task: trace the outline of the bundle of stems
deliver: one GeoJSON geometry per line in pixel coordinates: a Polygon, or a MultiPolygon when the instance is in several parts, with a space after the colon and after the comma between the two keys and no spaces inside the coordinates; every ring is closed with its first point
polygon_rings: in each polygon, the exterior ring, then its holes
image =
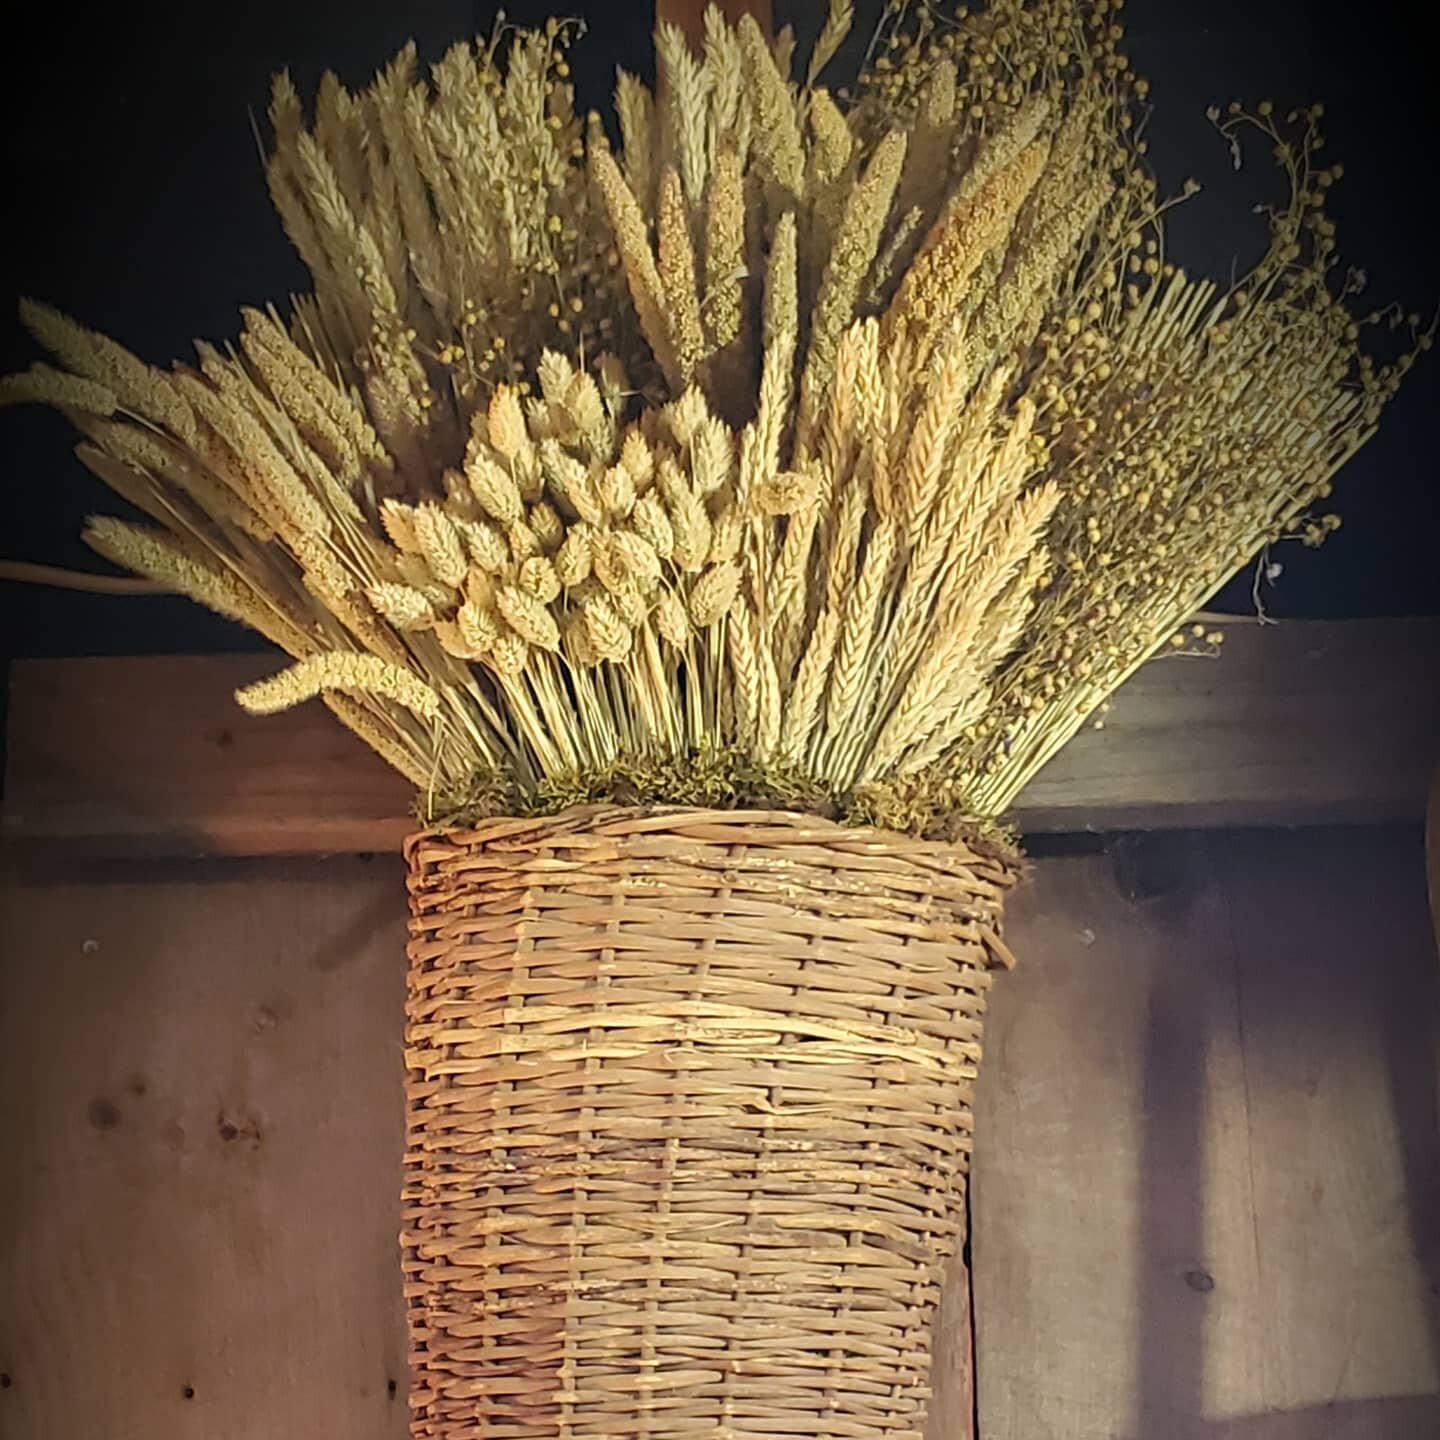
{"type": "Polygon", "coordinates": [[[85,535],[111,561],[256,628],[295,662],[238,696],[248,710],[274,711],[315,696],[418,786],[426,816],[558,808],[577,799],[776,800],[920,832],[1004,813],[1027,781],[1155,653],[1212,652],[1221,637],[1191,618],[1229,574],[1282,536],[1318,543],[1339,521],[1316,511],[1431,333],[1393,312],[1356,313],[1363,276],[1338,270],[1325,195],[1342,171],[1318,164],[1320,112],[1212,111],[1224,139],[1267,144],[1286,182],[1262,258],[1230,286],[1186,275],[1165,257],[1168,211],[1145,164],[1146,86],[1123,53],[1118,0],[997,0],[976,14],[892,5],[850,90],[820,83],[850,24],[850,4],[837,0],[803,69],[792,39],[707,13],[702,51],[662,24],[656,93],[622,72],[611,120],[575,114],[566,56],[577,27],[556,22],[456,46],[422,78],[410,46],[358,96],[327,75],[308,118],[287,76],[275,81],[267,175],[273,201],[315,284],[289,311],[247,310],[238,342],[162,371],[41,304],[25,303],[23,321],[56,360],[4,381],[0,397],[59,405],[81,430],[80,458],[150,522],[95,517],[85,535]],[[1384,364],[1368,340],[1385,325],[1409,333],[1384,364]]]}

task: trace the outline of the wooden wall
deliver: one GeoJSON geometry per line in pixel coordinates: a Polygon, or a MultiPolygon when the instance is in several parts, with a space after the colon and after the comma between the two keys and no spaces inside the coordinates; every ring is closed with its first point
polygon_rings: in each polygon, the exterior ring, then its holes
{"type": "Polygon", "coordinates": [[[1046,862],[1020,904],[1014,929],[1025,963],[997,994],[977,1136],[973,1235],[980,1409],[983,1440],[1139,1438],[1143,1440],[1402,1440],[1440,1432],[1440,1032],[1436,954],[1426,912],[1420,837],[1406,832],[1338,831],[1177,836],[1122,849],[1110,858],[1046,862]]]}
{"type": "MultiPolygon", "coordinates": [[[[1182,834],[1042,860],[1016,905],[1011,935],[1022,966],[996,985],[977,1124],[973,1248],[977,1402],[982,1440],[1405,1440],[1440,1431],[1440,1128],[1437,1124],[1437,970],[1415,830],[1182,834]]],[[[0,1434],[11,1440],[310,1440],[402,1440],[405,1430],[403,1335],[395,1245],[400,1144],[403,889],[399,860],[349,858],[110,863],[84,871],[8,876],[0,935],[0,1111],[7,1151],[0,1193],[0,1434]]],[[[961,1440],[970,1433],[963,1271],[947,1300],[932,1440],[961,1440]]]]}
{"type": "MultiPolygon", "coordinates": [[[[1218,660],[1176,656],[1146,665],[1120,689],[1104,729],[1086,729],[1072,739],[1019,796],[1012,816],[1025,834],[1262,825],[1419,823],[1440,733],[1440,623],[1437,619],[1307,622],[1273,627],[1218,619],[1226,640],[1218,660]]],[[[413,788],[313,702],[276,716],[249,717],[233,703],[234,690],[276,669],[274,656],[158,656],[21,661],[11,667],[9,729],[0,835],[10,845],[56,847],[64,857],[142,853],[153,857],[397,851],[412,822],[413,788]]]]}

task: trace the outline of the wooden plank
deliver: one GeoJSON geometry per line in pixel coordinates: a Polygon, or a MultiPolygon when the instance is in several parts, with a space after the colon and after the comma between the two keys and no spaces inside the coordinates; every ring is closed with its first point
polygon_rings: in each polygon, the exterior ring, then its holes
{"type": "Polygon", "coordinates": [[[255,1440],[293,1436],[404,1440],[406,1354],[397,1245],[402,1141],[403,883],[399,862],[231,863],[192,873],[14,887],[0,898],[0,1124],[8,1154],[0,1173],[0,1348],[0,1432],[10,1440],[255,1440]]]}
{"type": "Polygon", "coordinates": [[[657,23],[667,23],[677,25],[685,32],[693,47],[699,51],[703,43],[704,31],[704,13],[711,3],[717,5],[724,17],[733,24],[746,14],[753,16],[767,35],[772,31],[772,0],[657,0],[655,11],[657,23]]]}
{"type": "Polygon", "coordinates": [[[1180,658],[1154,661],[1119,692],[1104,731],[1084,731],[1027,787],[1016,812],[1026,832],[1270,825],[1411,823],[1422,817],[1428,776],[1440,755],[1440,619],[1280,623],[1229,622],[1221,658],[1214,661],[1180,658]]]}
{"type": "Polygon", "coordinates": [[[1061,1436],[1069,1440],[1310,1440],[1397,1440],[1440,1431],[1440,1130],[1435,1117],[1440,1061],[1440,980],[1426,914],[1423,866],[1413,832],[1335,832],[1287,837],[1154,837],[1120,856],[1044,861],[1011,927],[1022,966],[995,988],[979,1097],[973,1202],[977,1372],[982,1440],[1061,1436]]]}
{"type": "Polygon", "coordinates": [[[316,704],[266,718],[247,716],[233,701],[233,690],[275,669],[271,656],[244,656],[114,658],[18,662],[12,666],[3,837],[29,847],[49,841],[99,854],[190,855],[249,855],[395,851],[411,828],[412,787],[316,704]]]}
{"type": "Polygon", "coordinates": [[[1219,966],[1209,1030],[1203,1165],[1205,1243],[1216,1285],[1204,1318],[1205,1394],[1210,1415],[1232,1423],[1258,1411],[1312,1415],[1313,1433],[1378,1440],[1440,1433],[1440,1013],[1440,974],[1427,914],[1423,856],[1413,837],[1355,838],[1314,836],[1284,885],[1273,885],[1272,864],[1255,844],[1216,851],[1211,864],[1231,920],[1222,945],[1211,947],[1219,966]],[[1429,1397],[1428,1424],[1389,1400],[1429,1397]]]}
{"type": "Polygon", "coordinates": [[[971,1297],[972,1278],[961,1255],[951,1260],[945,1279],[940,1305],[934,1323],[932,1339],[932,1395],[924,1440],[977,1440],[974,1383],[974,1354],[971,1297]]]}
{"type": "Polygon", "coordinates": [[[1017,900],[1009,934],[1021,964],[994,987],[977,1096],[976,1149],[972,1180],[972,1245],[977,1387],[983,1440],[1032,1440],[1039,1436],[1086,1440],[1128,1436],[1137,1378],[1138,1229],[1140,1062],[1135,1045],[1143,1030],[1145,987],[1164,937],[1146,931],[1117,901],[1100,860],[1044,861],[1017,900]]]}
{"type": "MultiPolygon", "coordinates": [[[[1231,625],[1222,659],[1166,659],[1145,668],[1121,691],[1105,731],[1086,730],[1031,784],[1015,816],[1026,833],[1193,826],[1412,821],[1423,815],[1425,784],[1440,748],[1440,620],[1231,625]]],[[[409,787],[314,704],[265,720],[246,717],[232,703],[233,689],[274,667],[262,656],[24,661],[13,666],[3,835],[30,847],[50,842],[105,853],[168,855],[394,851],[409,827],[409,787]]]]}
{"type": "Polygon", "coordinates": [[[1437,766],[1430,787],[1426,820],[1426,846],[1428,889],[1431,914],[1436,934],[1437,948],[1440,948],[1440,766],[1437,766]]]}

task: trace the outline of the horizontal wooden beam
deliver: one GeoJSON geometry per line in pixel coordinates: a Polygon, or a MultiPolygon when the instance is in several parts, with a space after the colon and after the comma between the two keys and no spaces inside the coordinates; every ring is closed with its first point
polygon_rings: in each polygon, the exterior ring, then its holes
{"type": "Polygon", "coordinates": [[[704,34],[704,14],[710,4],[716,4],[725,18],[733,24],[746,14],[752,15],[767,35],[772,31],[772,0],[656,0],[655,15],[657,24],[672,24],[680,27],[697,50],[702,46],[704,34]]]}
{"type": "MultiPolygon", "coordinates": [[[[1237,825],[1420,822],[1428,779],[1440,752],[1440,619],[1285,623],[1230,623],[1221,659],[1164,659],[1144,668],[1119,694],[1104,731],[1084,731],[1026,790],[1014,816],[1025,833],[1237,825]]],[[[266,720],[244,716],[230,699],[235,688],[274,667],[265,656],[20,661],[12,667],[3,835],[23,847],[54,844],[94,853],[140,855],[334,853],[394,850],[411,824],[409,787],[314,704],[266,720]]]]}

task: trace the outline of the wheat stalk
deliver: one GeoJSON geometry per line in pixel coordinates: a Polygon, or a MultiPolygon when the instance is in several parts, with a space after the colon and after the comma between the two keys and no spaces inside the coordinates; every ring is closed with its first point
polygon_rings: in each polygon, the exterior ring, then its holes
{"type": "Polygon", "coordinates": [[[237,702],[251,714],[268,714],[287,709],[326,690],[339,690],[355,694],[379,696],[393,701],[424,720],[435,720],[440,712],[440,698],[432,689],[411,672],[368,655],[334,652],[302,660],[276,675],[236,691],[237,702]]]}

